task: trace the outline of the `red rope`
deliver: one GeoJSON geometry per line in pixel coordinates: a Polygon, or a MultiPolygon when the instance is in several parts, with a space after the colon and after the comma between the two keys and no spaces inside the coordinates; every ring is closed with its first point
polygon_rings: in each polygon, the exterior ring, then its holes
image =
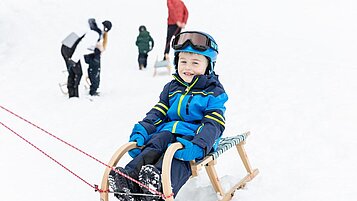
{"type": "Polygon", "coordinates": [[[58,137],[54,135],[42,128],[22,117],[7,109],[0,105],[0,109],[1,108],[6,111],[22,120],[31,125],[42,131],[50,136],[63,143],[76,150],[92,159],[104,165],[104,166],[111,167],[96,158],[87,153],[76,147],[65,141],[58,137]]]}
{"type": "Polygon", "coordinates": [[[91,187],[95,189],[95,186],[91,184],[76,174],[65,166],[55,159],[38,147],[32,143],[28,140],[23,137],[9,127],[4,124],[1,121],[0,124],[17,136],[26,142],[39,151],[46,156],[59,165],[72,174],[76,177],[81,180],[85,183],[91,187]]]}
{"type": "MultiPolygon", "coordinates": [[[[76,147],[56,136],[47,131],[39,126],[20,116],[0,105],[0,108],[15,116],[40,130],[59,141],[80,152],[81,153],[94,160],[116,172],[122,176],[132,181],[154,193],[160,196],[164,199],[170,198],[174,195],[173,193],[170,195],[166,196],[160,192],[157,191],[145,185],[134,179],[110,166],[89,154],[82,150],[76,147]]],[[[0,123],[0,124],[9,130],[23,140],[39,151],[46,156],[69,172],[76,177],[81,180],[92,188],[93,188],[101,193],[104,192],[109,192],[109,189],[103,190],[104,189],[99,189],[97,185],[93,185],[88,182],[79,176],[49,155],[38,147],[36,146],[28,140],[23,137],[7,126],[1,122],[0,123]]]]}

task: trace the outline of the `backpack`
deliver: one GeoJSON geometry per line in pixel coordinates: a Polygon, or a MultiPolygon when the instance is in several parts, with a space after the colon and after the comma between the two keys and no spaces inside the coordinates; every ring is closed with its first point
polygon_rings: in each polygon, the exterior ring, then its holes
{"type": "Polygon", "coordinates": [[[64,57],[68,59],[69,58],[71,58],[76,48],[79,43],[83,38],[86,35],[84,34],[80,37],[76,34],[73,32],[72,31],[62,42],[62,47],[61,52],[63,56],[64,57]]]}
{"type": "MultiPolygon", "coordinates": [[[[61,52],[62,56],[67,60],[72,57],[73,54],[76,48],[79,43],[84,37],[87,34],[83,34],[80,38],[76,33],[72,32],[62,41],[62,45],[61,52]]],[[[100,41],[100,40],[102,36],[102,32],[98,27],[95,21],[95,19],[89,19],[89,21],[90,29],[98,33],[99,35],[98,41],[100,41]]]]}

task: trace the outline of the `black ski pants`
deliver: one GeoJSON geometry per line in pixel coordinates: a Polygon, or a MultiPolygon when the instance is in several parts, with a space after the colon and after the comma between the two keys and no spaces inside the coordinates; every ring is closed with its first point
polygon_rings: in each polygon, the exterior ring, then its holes
{"type": "Polygon", "coordinates": [[[139,66],[142,65],[145,69],[147,66],[147,62],[148,54],[146,53],[139,53],[138,60],[139,66]]]}
{"type": "MultiPolygon", "coordinates": [[[[176,142],[176,137],[181,137],[188,140],[192,140],[193,136],[184,136],[173,134],[167,131],[162,131],[164,132],[155,133],[145,146],[140,154],[127,164],[125,168],[128,172],[130,176],[134,177],[134,179],[138,179],[138,175],[140,171],[142,166],[149,164],[154,165],[162,173],[162,166],[164,154],[169,145],[170,144],[176,142]]],[[[183,161],[173,158],[171,169],[171,180],[174,196],[176,196],[180,189],[186,182],[192,174],[190,165],[189,161],[183,161]]]]}
{"type": "Polygon", "coordinates": [[[69,98],[74,97],[79,97],[79,87],[81,78],[83,73],[82,72],[81,62],[79,60],[78,63],[76,63],[75,67],[71,67],[70,65],[67,65],[68,68],[67,69],[69,74],[68,75],[67,85],[69,98]]]}
{"type": "Polygon", "coordinates": [[[172,37],[176,35],[181,32],[181,28],[179,27],[175,24],[173,25],[168,25],[167,30],[166,44],[164,54],[168,54],[170,51],[170,45],[172,37]]]}
{"type": "Polygon", "coordinates": [[[80,61],[78,61],[74,67],[71,65],[69,61],[73,53],[73,51],[69,48],[63,45],[61,47],[61,53],[63,57],[66,64],[67,70],[68,71],[67,86],[69,98],[74,97],[79,97],[79,93],[78,89],[82,75],[83,75],[82,69],[80,61]]]}
{"type": "Polygon", "coordinates": [[[88,76],[90,80],[91,83],[90,88],[90,92],[89,90],[90,95],[95,95],[99,87],[100,81],[100,72],[101,68],[100,61],[100,57],[93,54],[87,58],[89,60],[87,60],[89,65],[88,70],[88,76]]]}

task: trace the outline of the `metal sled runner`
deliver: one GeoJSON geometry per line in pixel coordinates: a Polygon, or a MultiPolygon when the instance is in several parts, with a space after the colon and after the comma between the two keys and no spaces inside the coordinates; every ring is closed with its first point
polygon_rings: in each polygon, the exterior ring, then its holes
{"type": "Polygon", "coordinates": [[[168,75],[171,75],[171,62],[170,64],[169,60],[166,60],[158,61],[158,57],[156,57],[156,60],[154,66],[154,71],[153,76],[156,76],[158,72],[157,72],[159,68],[166,68],[168,75]]]}
{"type": "MultiPolygon", "coordinates": [[[[221,197],[220,201],[228,201],[233,197],[236,190],[244,187],[246,183],[250,181],[259,173],[259,169],[252,169],[246,153],[244,147],[245,141],[250,133],[248,132],[237,136],[229,137],[222,138],[218,147],[217,151],[209,154],[201,160],[196,162],[191,160],[192,177],[198,176],[198,171],[204,166],[214,189],[221,197]],[[216,171],[214,165],[217,164],[217,158],[232,147],[236,147],[240,157],[247,172],[247,175],[243,178],[229,190],[225,192],[224,191],[220,182],[216,171]]],[[[166,198],[165,201],[173,201],[174,199],[172,195],[171,180],[170,176],[171,170],[171,165],[174,154],[177,150],[183,148],[182,144],[178,142],[171,144],[169,148],[165,152],[162,170],[162,178],[163,194],[166,198]]],[[[135,142],[131,142],[126,144],[119,148],[113,156],[108,164],[111,167],[115,167],[123,155],[132,149],[137,147],[135,142]]],[[[102,178],[101,189],[105,191],[100,192],[100,197],[101,201],[108,201],[108,191],[105,189],[109,189],[108,178],[111,168],[107,167],[102,178]]]]}

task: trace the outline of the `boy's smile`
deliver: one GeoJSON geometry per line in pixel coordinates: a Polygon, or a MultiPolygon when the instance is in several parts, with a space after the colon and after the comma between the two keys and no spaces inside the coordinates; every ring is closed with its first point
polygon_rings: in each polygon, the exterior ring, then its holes
{"type": "Polygon", "coordinates": [[[203,75],[205,72],[208,65],[208,60],[205,56],[193,53],[184,52],[180,52],[179,54],[178,67],[178,73],[179,75],[185,82],[190,83],[195,75],[203,75]]]}

